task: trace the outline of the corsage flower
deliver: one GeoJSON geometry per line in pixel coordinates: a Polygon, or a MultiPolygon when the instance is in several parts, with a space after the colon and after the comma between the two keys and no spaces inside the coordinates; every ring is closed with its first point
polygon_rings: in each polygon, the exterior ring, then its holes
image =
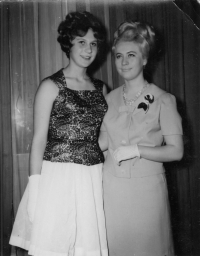
{"type": "Polygon", "coordinates": [[[143,108],[145,112],[145,114],[147,113],[149,109],[149,105],[153,103],[154,101],[154,96],[152,94],[148,94],[144,96],[144,100],[138,105],[138,109],[143,108]]]}

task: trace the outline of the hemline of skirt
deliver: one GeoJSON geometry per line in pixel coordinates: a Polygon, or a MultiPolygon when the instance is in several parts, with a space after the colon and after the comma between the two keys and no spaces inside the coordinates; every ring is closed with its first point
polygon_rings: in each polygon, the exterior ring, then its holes
{"type": "MultiPolygon", "coordinates": [[[[44,256],[66,256],[66,253],[60,253],[48,251],[44,250],[33,245],[30,245],[30,241],[27,241],[19,237],[13,236],[11,236],[9,244],[13,246],[19,247],[23,249],[27,250],[29,255],[44,256]]],[[[81,248],[76,248],[70,253],[69,251],[69,256],[83,256],[81,255],[90,256],[108,256],[108,250],[106,249],[99,251],[97,251],[85,252],[85,250],[81,248]]]]}

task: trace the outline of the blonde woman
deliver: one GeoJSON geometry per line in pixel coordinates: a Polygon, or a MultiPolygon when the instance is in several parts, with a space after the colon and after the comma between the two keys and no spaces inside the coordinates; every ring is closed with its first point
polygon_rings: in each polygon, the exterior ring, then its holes
{"type": "Polygon", "coordinates": [[[174,256],[170,222],[167,186],[165,178],[165,171],[163,166],[163,162],[175,161],[181,160],[183,153],[182,130],[181,119],[177,111],[175,97],[153,84],[149,83],[145,80],[143,70],[154,47],[155,43],[155,32],[153,26],[139,22],[124,22],[119,27],[114,36],[113,53],[114,51],[116,68],[118,72],[124,79],[124,84],[107,95],[108,110],[104,118],[101,130],[100,143],[102,150],[108,150],[104,165],[103,172],[104,203],[108,241],[109,256],[174,256]]]}

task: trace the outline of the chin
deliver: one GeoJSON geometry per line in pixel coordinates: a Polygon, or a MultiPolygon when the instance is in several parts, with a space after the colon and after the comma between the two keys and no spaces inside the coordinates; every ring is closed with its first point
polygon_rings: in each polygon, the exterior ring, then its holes
{"type": "Polygon", "coordinates": [[[93,60],[91,60],[82,64],[84,65],[82,66],[86,67],[90,66],[93,62],[93,60]]]}
{"type": "Polygon", "coordinates": [[[125,80],[129,81],[134,79],[134,77],[127,74],[128,75],[123,74],[121,75],[125,80]]]}
{"type": "Polygon", "coordinates": [[[86,68],[90,66],[92,62],[88,62],[90,63],[82,63],[82,65],[79,65],[83,68],[86,68]]]}

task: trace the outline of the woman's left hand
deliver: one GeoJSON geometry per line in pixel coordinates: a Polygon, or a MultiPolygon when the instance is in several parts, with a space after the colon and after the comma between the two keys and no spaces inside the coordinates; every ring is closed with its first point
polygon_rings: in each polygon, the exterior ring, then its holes
{"type": "Polygon", "coordinates": [[[122,146],[121,146],[116,149],[113,153],[113,156],[118,165],[120,165],[120,162],[123,160],[132,159],[130,158],[140,157],[140,152],[139,152],[137,144],[134,145],[122,146]]]}

